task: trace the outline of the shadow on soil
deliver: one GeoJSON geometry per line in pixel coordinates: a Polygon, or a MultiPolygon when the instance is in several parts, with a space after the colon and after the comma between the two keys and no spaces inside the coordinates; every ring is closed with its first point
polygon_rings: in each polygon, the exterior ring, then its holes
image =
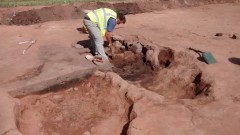
{"type": "Polygon", "coordinates": [[[88,48],[91,49],[91,44],[90,40],[80,40],[82,41],[78,41],[77,44],[78,44],[84,47],[84,48],[88,48]]]}
{"type": "MultiPolygon", "coordinates": [[[[96,55],[94,53],[95,47],[93,46],[91,46],[91,42],[90,39],[88,40],[82,40],[77,42],[77,44],[78,44],[84,47],[84,48],[88,48],[92,51],[90,52],[92,55],[96,55]]],[[[106,41],[104,41],[104,47],[107,47],[108,46],[108,42],[106,41]]]]}
{"type": "Polygon", "coordinates": [[[120,135],[127,135],[127,133],[131,120],[130,116],[131,118],[131,113],[133,108],[133,104],[129,107],[128,116],[128,121],[123,127],[122,131],[120,135]]]}
{"type": "Polygon", "coordinates": [[[89,34],[87,33],[86,33],[86,29],[85,29],[82,27],[78,28],[75,29],[78,31],[80,31],[78,32],[82,34],[83,33],[84,34],[89,34]]]}
{"type": "Polygon", "coordinates": [[[232,57],[228,59],[231,63],[238,65],[240,65],[240,58],[232,57]]]}
{"type": "Polygon", "coordinates": [[[197,59],[201,62],[205,63],[206,64],[207,64],[205,60],[204,61],[203,57],[198,57],[197,59]]]}

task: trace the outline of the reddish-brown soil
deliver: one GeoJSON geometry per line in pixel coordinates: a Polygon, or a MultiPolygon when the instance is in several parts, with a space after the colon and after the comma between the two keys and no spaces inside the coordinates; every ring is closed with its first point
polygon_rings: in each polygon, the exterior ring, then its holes
{"type": "Polygon", "coordinates": [[[148,45],[147,42],[143,43],[138,41],[115,41],[112,49],[107,53],[111,57],[111,61],[115,66],[113,69],[113,71],[120,75],[124,79],[134,82],[149,90],[155,91],[161,95],[171,98],[195,98],[200,95],[205,96],[212,96],[210,91],[211,83],[207,81],[202,77],[203,72],[195,65],[193,60],[191,56],[187,54],[181,53],[175,53],[172,49],[164,47],[155,48],[148,45]],[[154,54],[148,56],[149,53],[157,50],[159,50],[155,59],[154,54]],[[158,65],[154,67],[153,61],[158,61],[158,65]],[[183,74],[185,76],[179,76],[179,74],[183,74]],[[187,71],[185,70],[191,68],[187,71]]]}
{"type": "MultiPolygon", "coordinates": [[[[90,9],[94,9],[98,8],[105,7],[111,8],[117,10],[121,10],[126,14],[132,14],[141,13],[143,12],[139,7],[137,3],[117,3],[113,4],[107,3],[98,2],[96,3],[86,3],[79,6],[69,5],[62,6],[60,5],[48,7],[44,7],[39,9],[33,9],[25,11],[17,12],[14,16],[11,12],[11,14],[4,14],[2,20],[1,19],[1,24],[14,25],[28,25],[45,22],[52,21],[56,21],[70,19],[78,19],[83,17],[84,15],[83,10],[90,9]]],[[[151,11],[153,10],[149,10],[147,11],[151,11]]]]}
{"type": "MultiPolygon", "coordinates": [[[[112,55],[112,61],[115,66],[114,71],[128,81],[117,83],[120,77],[116,75],[110,80],[115,86],[100,78],[92,78],[81,83],[49,93],[36,95],[30,95],[20,99],[16,109],[16,119],[19,130],[25,135],[33,135],[42,133],[55,135],[62,134],[74,134],[78,132],[87,134],[92,133],[99,123],[106,122],[99,131],[110,129],[118,129],[113,134],[146,135],[166,134],[170,135],[178,133],[182,135],[203,134],[219,135],[224,134],[234,135],[239,134],[240,116],[239,72],[239,39],[231,39],[233,33],[239,33],[239,15],[240,9],[238,4],[217,4],[197,7],[168,10],[127,16],[128,23],[116,27],[114,33],[126,37],[135,36],[152,41],[159,50],[155,55],[154,48],[148,48],[139,52],[137,48],[132,48],[128,46],[112,55]],[[205,51],[211,52],[217,60],[217,64],[209,65],[202,61],[198,60],[199,55],[186,49],[192,47],[205,51]],[[125,103],[125,98],[129,96],[134,103],[130,109],[133,119],[126,124],[127,113],[129,105],[125,103]],[[126,96],[120,97],[114,92],[121,89],[130,89],[126,96]],[[115,115],[120,122],[116,124],[106,119],[115,115]],[[223,36],[215,37],[215,33],[223,33],[223,36]]],[[[1,42],[0,57],[1,81],[1,96],[0,100],[1,112],[0,134],[9,135],[16,127],[7,127],[8,123],[15,125],[13,109],[14,100],[6,94],[10,89],[2,84],[8,84],[13,87],[17,86],[15,82],[28,85],[34,77],[37,82],[49,77],[56,76],[66,70],[73,71],[77,70],[71,65],[76,65],[84,67],[88,64],[92,66],[93,64],[77,53],[70,45],[75,41],[83,42],[88,40],[88,35],[79,33],[76,29],[82,26],[81,19],[36,24],[30,26],[0,25],[3,36],[0,36],[1,42]],[[25,55],[20,54],[28,45],[19,45],[18,42],[35,39],[39,41],[35,44],[25,55]],[[10,105],[8,99],[12,101],[10,105]]],[[[65,19],[63,17],[53,17],[48,21],[65,19]]],[[[73,17],[66,13],[69,18],[73,17]]]]}
{"type": "Polygon", "coordinates": [[[12,11],[12,13],[6,12],[2,14],[0,14],[2,17],[0,20],[0,24],[11,25],[28,25],[45,22],[52,21],[56,21],[70,19],[77,19],[81,18],[85,15],[84,14],[83,10],[91,10],[104,7],[110,8],[123,11],[126,14],[135,14],[139,13],[148,12],[165,9],[165,8],[169,8],[185,6],[190,6],[197,5],[205,3],[209,3],[230,2],[234,2],[234,0],[217,0],[219,1],[213,0],[208,0],[202,1],[198,0],[196,1],[190,0],[189,2],[181,1],[182,0],[176,1],[162,1],[152,0],[152,1],[130,2],[114,2],[110,3],[104,2],[87,3],[83,3],[72,5],[58,5],[40,8],[41,9],[32,9],[24,11],[12,11]]]}
{"type": "Polygon", "coordinates": [[[120,112],[120,110],[124,110],[124,106],[126,106],[126,110],[128,110],[128,106],[126,102],[122,99],[120,97],[116,90],[108,83],[99,78],[93,77],[89,79],[68,88],[62,89],[59,91],[45,94],[41,95],[33,95],[22,98],[19,106],[17,106],[17,120],[18,126],[20,130],[24,135],[43,134],[76,135],[83,134],[86,132],[93,132],[95,126],[103,120],[108,118],[111,116],[116,116],[122,119],[122,128],[126,122],[127,118],[127,112],[120,112]]]}
{"type": "MultiPolygon", "coordinates": [[[[67,134],[76,135],[90,132],[94,132],[94,128],[100,123],[107,120],[109,117],[116,116],[120,121],[122,129],[117,131],[120,133],[125,134],[128,125],[127,123],[129,114],[128,109],[130,105],[127,102],[109,82],[99,77],[93,76],[82,82],[73,83],[65,88],[56,89],[54,92],[38,95],[30,95],[20,99],[20,103],[16,108],[17,124],[19,129],[24,135],[41,134],[56,134],[63,135],[67,134]]],[[[114,65],[113,71],[120,75],[124,79],[130,81],[136,85],[147,89],[153,91],[170,99],[178,98],[180,99],[195,98],[199,95],[211,97],[210,92],[211,84],[202,78],[203,71],[202,73],[192,62],[188,55],[175,53],[172,49],[163,47],[156,56],[159,62],[159,66],[154,68],[147,54],[150,52],[158,50],[157,48],[151,47],[148,44],[137,41],[114,41],[114,47],[108,53],[111,57],[111,61],[114,65]],[[180,67],[186,65],[194,69],[187,72],[180,67]],[[185,76],[177,77],[173,77],[175,76],[174,72],[178,74],[181,72],[185,76]],[[177,59],[174,57],[175,55],[183,55],[177,59]]],[[[152,61],[154,58],[152,54],[152,61]]]]}

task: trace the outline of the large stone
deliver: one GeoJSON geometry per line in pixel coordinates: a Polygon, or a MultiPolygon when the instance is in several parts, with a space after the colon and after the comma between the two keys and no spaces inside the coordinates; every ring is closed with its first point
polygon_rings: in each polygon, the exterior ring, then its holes
{"type": "Polygon", "coordinates": [[[154,53],[154,51],[153,50],[149,50],[146,52],[146,56],[145,57],[147,61],[152,61],[154,53]]]}
{"type": "Polygon", "coordinates": [[[134,44],[138,44],[139,42],[140,41],[129,40],[125,42],[127,43],[126,44],[128,48],[131,48],[134,44]]]}
{"type": "Polygon", "coordinates": [[[142,48],[143,48],[141,44],[139,43],[135,43],[137,44],[133,44],[133,46],[129,49],[135,53],[142,53],[142,48]]]}
{"type": "Polygon", "coordinates": [[[123,44],[118,41],[116,41],[115,43],[114,41],[114,46],[118,48],[120,48],[122,45],[123,44]]]}
{"type": "Polygon", "coordinates": [[[151,49],[147,51],[146,54],[145,59],[146,57],[146,61],[150,63],[152,67],[157,68],[159,67],[159,63],[158,58],[159,51],[157,50],[153,50],[151,49]]]}
{"type": "Polygon", "coordinates": [[[135,61],[135,57],[136,58],[133,52],[129,51],[125,51],[124,54],[124,59],[127,61],[135,61]]]}
{"type": "Polygon", "coordinates": [[[111,48],[112,54],[116,54],[121,53],[121,48],[123,47],[122,43],[118,42],[120,41],[116,41],[113,43],[113,47],[111,48]]]}
{"type": "Polygon", "coordinates": [[[116,35],[114,35],[113,34],[112,39],[116,41],[121,41],[119,42],[123,43],[124,39],[122,36],[116,35]]]}

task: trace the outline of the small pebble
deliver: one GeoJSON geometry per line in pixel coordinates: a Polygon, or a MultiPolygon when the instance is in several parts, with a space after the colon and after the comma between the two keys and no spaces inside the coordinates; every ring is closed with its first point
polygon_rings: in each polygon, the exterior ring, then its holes
{"type": "Polygon", "coordinates": [[[92,134],[88,131],[83,134],[84,135],[90,135],[92,134]]]}
{"type": "Polygon", "coordinates": [[[63,96],[61,95],[55,95],[51,98],[53,98],[53,102],[58,103],[62,102],[63,100],[63,96]]]}
{"type": "Polygon", "coordinates": [[[85,86],[90,87],[91,85],[91,83],[90,82],[85,86]]]}
{"type": "Polygon", "coordinates": [[[68,89],[67,88],[66,92],[69,92],[74,90],[72,87],[68,89]]]}
{"type": "Polygon", "coordinates": [[[78,91],[79,89],[76,87],[74,87],[74,91],[78,91]]]}

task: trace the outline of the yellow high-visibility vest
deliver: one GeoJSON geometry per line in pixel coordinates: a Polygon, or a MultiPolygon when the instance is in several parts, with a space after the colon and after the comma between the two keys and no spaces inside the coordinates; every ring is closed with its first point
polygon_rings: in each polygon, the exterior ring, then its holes
{"type": "Polygon", "coordinates": [[[92,11],[87,14],[91,21],[95,23],[96,23],[99,28],[101,32],[102,36],[104,36],[106,32],[108,20],[111,18],[112,18],[116,19],[117,17],[117,13],[110,9],[106,8],[101,8],[99,9],[95,9],[97,10],[92,11]]]}

